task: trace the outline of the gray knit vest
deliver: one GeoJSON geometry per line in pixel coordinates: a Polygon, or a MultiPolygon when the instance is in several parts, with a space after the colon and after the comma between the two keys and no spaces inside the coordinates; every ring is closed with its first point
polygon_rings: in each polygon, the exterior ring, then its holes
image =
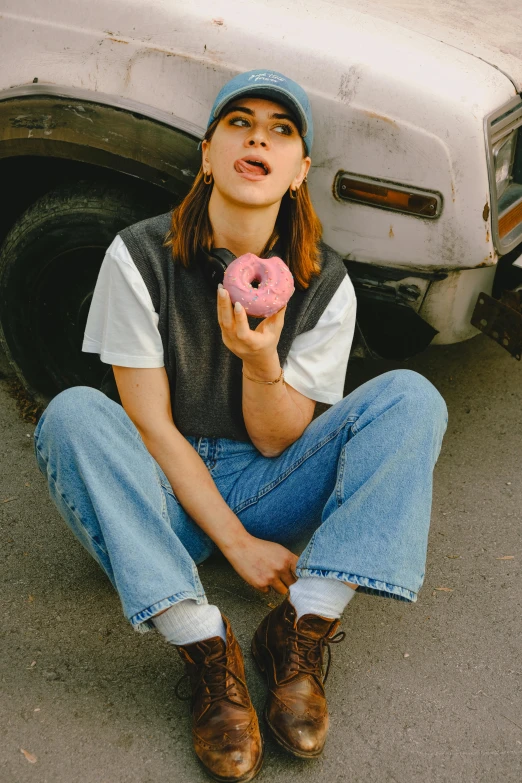
{"type": "MultiPolygon", "coordinates": [[[[165,368],[169,380],[173,418],[178,429],[185,435],[223,438],[251,442],[242,416],[242,361],[224,345],[217,317],[217,293],[211,290],[203,275],[200,263],[192,263],[189,268],[173,261],[171,248],[163,245],[170,226],[171,212],[136,223],[119,232],[149,291],[155,311],[159,316],[158,328],[163,343],[165,368]]],[[[285,361],[294,338],[301,333],[313,329],[347,273],[342,257],[322,241],[320,247],[321,273],[312,280],[307,290],[296,289],[289,301],[277,350],[281,366],[285,361]]],[[[106,384],[103,390],[119,402],[114,383],[111,392],[106,384]]],[[[254,330],[260,320],[248,315],[249,326],[254,330]]]]}

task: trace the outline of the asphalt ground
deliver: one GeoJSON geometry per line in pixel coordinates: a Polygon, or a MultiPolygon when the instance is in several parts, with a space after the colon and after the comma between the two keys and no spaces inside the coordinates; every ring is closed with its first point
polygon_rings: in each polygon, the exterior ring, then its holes
{"type": "MultiPolygon", "coordinates": [[[[332,726],[322,758],[305,762],[289,756],[268,738],[266,760],[258,780],[272,783],[348,781],[358,783],[521,783],[522,771],[521,633],[522,629],[521,534],[522,485],[521,476],[522,365],[481,335],[463,344],[434,348],[403,364],[377,361],[349,367],[346,391],[395,366],[409,367],[428,377],[442,393],[449,407],[449,425],[436,471],[425,583],[415,604],[360,594],[350,603],[344,617],[345,643],[333,647],[333,662],[327,686],[332,726]]],[[[158,632],[136,635],[122,615],[119,599],[102,571],[70,533],[52,503],[33,457],[33,425],[23,420],[5,367],[0,389],[1,650],[0,783],[197,783],[208,780],[193,757],[187,703],[178,701],[173,690],[182,670],[176,651],[164,643],[158,632]]],[[[216,559],[201,566],[201,575],[209,596],[229,616],[245,652],[252,633],[274,599],[257,593],[238,578],[223,559],[216,559]]],[[[261,713],[265,688],[246,651],[247,676],[253,699],[261,713]]]]}

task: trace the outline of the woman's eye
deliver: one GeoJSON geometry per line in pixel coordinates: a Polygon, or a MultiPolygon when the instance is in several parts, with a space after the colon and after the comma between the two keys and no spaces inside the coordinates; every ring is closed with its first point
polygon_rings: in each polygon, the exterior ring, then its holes
{"type": "Polygon", "coordinates": [[[233,125],[240,123],[245,123],[248,127],[249,123],[247,119],[240,117],[236,117],[236,118],[231,119],[230,124],[233,125]]]}
{"type": "MultiPolygon", "coordinates": [[[[291,135],[293,132],[293,128],[288,124],[284,123],[280,123],[273,127],[279,134],[284,135],[291,135]]],[[[234,126],[243,127],[250,127],[250,121],[243,117],[235,117],[230,119],[229,124],[234,126]]]]}
{"type": "Polygon", "coordinates": [[[289,135],[293,133],[293,130],[291,126],[283,123],[276,126],[275,125],[276,129],[282,129],[282,133],[286,135],[289,135]]]}

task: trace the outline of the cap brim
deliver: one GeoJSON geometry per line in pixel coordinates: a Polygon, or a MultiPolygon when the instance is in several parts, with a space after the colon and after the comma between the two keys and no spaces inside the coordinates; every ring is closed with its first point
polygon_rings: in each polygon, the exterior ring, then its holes
{"type": "Polygon", "coordinates": [[[263,97],[267,97],[281,103],[294,111],[299,122],[301,135],[304,137],[308,134],[308,125],[306,116],[303,111],[300,104],[292,94],[283,88],[264,85],[249,85],[240,88],[226,96],[214,109],[213,115],[214,119],[219,116],[224,107],[233,100],[242,95],[250,95],[254,94],[263,97]]]}

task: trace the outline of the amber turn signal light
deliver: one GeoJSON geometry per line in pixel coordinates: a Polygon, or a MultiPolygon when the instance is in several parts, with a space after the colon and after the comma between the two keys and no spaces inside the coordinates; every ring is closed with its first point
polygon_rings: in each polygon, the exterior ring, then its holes
{"type": "Polygon", "coordinates": [[[337,178],[336,192],[338,197],[343,200],[351,201],[407,214],[428,218],[435,218],[440,215],[442,207],[442,194],[407,187],[393,183],[352,174],[340,173],[337,178]]]}
{"type": "Polygon", "coordinates": [[[520,202],[504,213],[500,216],[498,225],[499,237],[502,239],[517,227],[522,221],[522,200],[520,202]]]}

